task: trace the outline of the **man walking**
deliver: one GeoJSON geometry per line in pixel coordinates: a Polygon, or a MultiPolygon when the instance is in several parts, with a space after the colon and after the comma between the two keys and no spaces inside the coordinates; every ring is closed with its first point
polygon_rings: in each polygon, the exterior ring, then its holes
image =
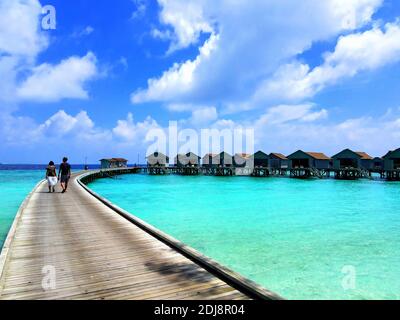
{"type": "Polygon", "coordinates": [[[58,179],[61,181],[62,193],[64,193],[67,191],[68,185],[69,180],[71,176],[71,167],[69,163],[68,162],[68,158],[64,157],[63,159],[63,163],[61,164],[59,168],[58,179]]]}

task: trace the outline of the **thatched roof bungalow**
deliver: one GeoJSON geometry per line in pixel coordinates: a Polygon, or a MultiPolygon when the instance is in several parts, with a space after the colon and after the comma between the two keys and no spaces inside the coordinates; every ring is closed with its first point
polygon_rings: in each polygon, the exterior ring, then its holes
{"type": "Polygon", "coordinates": [[[325,169],[330,169],[330,164],[331,158],[322,153],[314,152],[306,152],[299,150],[292,154],[287,157],[289,160],[289,168],[292,169],[311,169],[311,168],[320,170],[325,169]]]}
{"type": "Polygon", "coordinates": [[[160,152],[154,152],[146,157],[148,167],[166,167],[169,163],[169,157],[160,152]]]}
{"type": "Polygon", "coordinates": [[[372,169],[373,162],[373,158],[365,152],[356,152],[349,149],[345,149],[332,157],[333,161],[333,165],[334,169],[359,169],[368,170],[372,169]]]}

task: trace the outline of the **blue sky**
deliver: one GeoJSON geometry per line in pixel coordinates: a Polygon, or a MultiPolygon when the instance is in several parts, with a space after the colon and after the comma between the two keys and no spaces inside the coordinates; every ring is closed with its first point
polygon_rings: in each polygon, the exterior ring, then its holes
{"type": "Polygon", "coordinates": [[[58,0],[0,0],[0,52],[0,163],[38,163],[69,155],[71,162],[80,163],[87,156],[91,163],[103,157],[122,156],[135,162],[139,153],[142,160],[149,144],[145,137],[149,130],[168,127],[168,121],[178,121],[180,128],[219,128],[251,127],[255,129],[256,149],[286,153],[301,149],[324,152],[330,156],[346,147],[365,151],[375,156],[382,156],[386,151],[400,146],[400,4],[394,0],[326,0],[285,1],[267,0],[244,1],[124,0],[119,1],[99,0],[62,1],[58,0]],[[44,5],[52,5],[56,10],[56,30],[44,30],[41,26],[44,5]]]}

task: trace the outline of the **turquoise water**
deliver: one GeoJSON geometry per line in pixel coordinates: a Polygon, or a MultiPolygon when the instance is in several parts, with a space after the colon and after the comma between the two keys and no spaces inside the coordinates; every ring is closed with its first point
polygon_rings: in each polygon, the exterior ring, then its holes
{"type": "Polygon", "coordinates": [[[40,180],[43,179],[44,174],[43,171],[35,170],[0,170],[0,252],[5,239],[12,224],[19,207],[27,195],[40,180]]]}
{"type": "Polygon", "coordinates": [[[258,179],[247,177],[228,178],[210,177],[199,177],[128,175],[115,180],[109,179],[99,180],[89,185],[92,189],[118,205],[219,262],[289,299],[400,299],[400,203],[399,198],[400,184],[377,181],[298,180],[283,178],[258,179]],[[350,274],[343,272],[349,269],[356,276],[349,278],[350,274]],[[349,283],[348,278],[353,285],[343,287],[343,283],[349,283]]]}

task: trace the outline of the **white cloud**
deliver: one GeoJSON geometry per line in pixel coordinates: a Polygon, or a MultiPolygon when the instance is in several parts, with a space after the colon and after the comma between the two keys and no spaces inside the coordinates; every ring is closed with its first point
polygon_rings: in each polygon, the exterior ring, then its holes
{"type": "Polygon", "coordinates": [[[172,68],[164,72],[161,78],[157,79],[150,79],[148,82],[148,89],[144,90],[140,89],[133,93],[130,100],[134,103],[140,103],[155,100],[168,100],[172,99],[177,95],[183,95],[188,92],[193,88],[194,72],[199,64],[208,59],[212,51],[213,51],[218,40],[218,36],[212,35],[200,49],[200,55],[193,61],[189,60],[181,64],[175,63],[172,68]]]}
{"type": "Polygon", "coordinates": [[[1,129],[0,131],[2,139],[6,143],[11,146],[25,146],[36,147],[42,144],[50,144],[48,145],[60,144],[65,146],[65,148],[70,148],[72,145],[88,147],[88,142],[95,144],[109,142],[113,136],[109,130],[104,130],[97,128],[92,120],[88,115],[86,111],[82,111],[74,116],[67,113],[63,110],[60,110],[45,121],[39,124],[33,119],[29,117],[15,116],[9,113],[0,113],[0,119],[1,129]]]}
{"type": "Polygon", "coordinates": [[[48,44],[48,38],[44,33],[40,32],[39,25],[39,17],[41,13],[41,6],[38,0],[16,0],[14,1],[0,0],[0,73],[1,77],[0,86],[0,109],[4,109],[11,103],[15,103],[16,97],[16,84],[19,74],[32,66],[35,61],[37,54],[46,48],[48,44]]]}
{"type": "Polygon", "coordinates": [[[96,57],[93,53],[89,52],[85,57],[71,57],[62,61],[57,65],[52,65],[45,63],[34,68],[31,75],[26,79],[18,89],[18,95],[21,99],[38,101],[43,102],[52,102],[67,98],[84,99],[88,99],[88,94],[84,87],[86,82],[95,78],[98,74],[96,57]]]}
{"type": "Polygon", "coordinates": [[[279,66],[283,63],[310,48],[314,42],[330,39],[342,33],[354,30],[370,22],[372,15],[382,3],[382,0],[353,0],[349,1],[331,0],[322,1],[314,0],[297,1],[293,0],[274,1],[270,0],[254,0],[250,6],[247,1],[229,0],[218,1],[204,0],[193,2],[181,0],[159,0],[161,7],[160,21],[168,27],[163,30],[158,33],[169,32],[172,26],[173,36],[171,43],[171,50],[187,47],[199,41],[200,34],[206,32],[211,34],[207,42],[200,46],[200,52],[195,59],[176,63],[158,78],[149,79],[147,89],[138,90],[132,94],[132,103],[139,103],[153,101],[161,101],[173,104],[206,104],[242,107],[238,102],[249,101],[261,81],[269,79],[279,66]]]}
{"type": "Polygon", "coordinates": [[[29,58],[33,58],[48,45],[48,40],[46,36],[39,31],[39,23],[38,18],[41,13],[41,6],[38,0],[17,0],[13,1],[5,0],[0,0],[0,56],[4,53],[21,57],[29,58]]]}
{"type": "MultiPolygon", "coordinates": [[[[24,146],[30,143],[34,144],[38,140],[37,129],[37,125],[33,119],[29,117],[18,116],[14,116],[9,113],[0,112],[0,142],[1,147],[16,145],[20,146],[18,147],[24,146]],[[23,132],[25,134],[20,134],[23,132]]],[[[5,148],[3,151],[5,152],[5,148]]]]}
{"type": "Polygon", "coordinates": [[[153,35],[162,38],[170,38],[172,41],[168,53],[187,47],[198,42],[199,37],[202,32],[208,33],[212,33],[213,29],[209,21],[204,17],[202,1],[180,1],[158,0],[163,9],[160,14],[160,20],[163,24],[172,26],[174,32],[170,34],[169,30],[162,32],[158,30],[154,30],[153,35]]]}
{"type": "Polygon", "coordinates": [[[38,127],[38,131],[43,135],[56,136],[63,136],[73,132],[80,134],[83,132],[91,131],[93,129],[94,125],[93,121],[89,118],[86,112],[84,111],[79,112],[76,116],[68,115],[64,110],[60,110],[55,114],[38,127]]]}
{"type": "Polygon", "coordinates": [[[273,78],[265,82],[258,90],[254,99],[260,99],[268,97],[297,100],[311,97],[329,85],[337,83],[340,79],[352,77],[363,71],[374,70],[383,66],[400,61],[400,26],[398,22],[393,24],[386,24],[383,30],[376,26],[372,29],[364,32],[352,34],[346,36],[340,37],[334,51],[325,55],[324,63],[321,66],[315,67],[312,71],[308,65],[297,63],[288,64],[280,68],[273,78]]]}
{"type": "Polygon", "coordinates": [[[98,157],[109,156],[126,156],[126,150],[123,151],[116,148],[117,144],[111,130],[102,128],[96,125],[85,110],[74,115],[60,110],[41,123],[37,123],[33,118],[24,116],[16,116],[10,113],[0,112],[0,144],[4,152],[2,155],[2,161],[19,162],[27,162],[36,161],[40,163],[46,163],[51,160],[56,161],[66,155],[70,158],[72,163],[83,163],[87,155],[89,163],[97,163],[98,157]]]}
{"type": "Polygon", "coordinates": [[[370,20],[377,7],[379,7],[383,2],[383,0],[348,0],[344,1],[340,0],[333,0],[328,4],[333,14],[338,20],[340,22],[343,29],[352,30],[362,25],[370,20]]]}
{"type": "Polygon", "coordinates": [[[26,147],[33,148],[52,147],[66,151],[75,149],[79,152],[91,153],[97,151],[104,156],[107,154],[126,153],[135,146],[137,151],[144,147],[146,143],[145,138],[148,130],[160,128],[156,121],[149,117],[140,122],[135,122],[132,113],[128,114],[126,119],[117,121],[116,126],[111,129],[98,127],[90,117],[86,111],[81,111],[75,115],[70,114],[63,110],[59,110],[42,123],[37,123],[34,119],[27,117],[15,116],[9,113],[0,113],[0,142],[3,146],[12,147],[26,147]]]}
{"type": "Polygon", "coordinates": [[[119,64],[125,69],[123,70],[127,70],[129,66],[127,58],[123,56],[121,56],[121,57],[118,62],[119,62],[119,64]]]}
{"type": "Polygon", "coordinates": [[[155,27],[153,27],[151,31],[151,34],[154,38],[159,39],[164,41],[169,40],[171,40],[173,37],[173,32],[170,30],[164,30],[162,31],[155,27]]]}
{"type": "Polygon", "coordinates": [[[156,121],[150,117],[147,117],[143,122],[139,122],[135,123],[134,121],[133,114],[129,113],[126,120],[119,120],[116,127],[112,130],[115,137],[125,142],[131,142],[135,143],[142,142],[146,135],[149,130],[154,129],[159,127],[156,121]]]}
{"type": "MultiPolygon", "coordinates": [[[[2,101],[9,102],[14,100],[15,94],[15,85],[16,81],[17,73],[16,69],[18,65],[18,58],[11,56],[6,56],[4,57],[0,57],[0,73],[1,77],[0,86],[0,102],[2,101]]],[[[1,108],[1,102],[0,104],[0,110],[1,108]]]]}
{"type": "MultiPolygon", "coordinates": [[[[36,66],[36,61],[39,54],[49,46],[48,34],[40,29],[40,20],[42,13],[42,7],[38,0],[0,0],[0,71],[2,80],[0,84],[0,108],[4,109],[11,104],[17,105],[22,100],[45,102],[52,102],[67,98],[87,99],[88,93],[84,87],[88,81],[94,79],[98,72],[96,58],[94,54],[90,52],[84,57],[70,57],[55,65],[44,63],[36,66]]],[[[88,25],[80,34],[87,35],[95,30],[88,25]]]]}
{"type": "Polygon", "coordinates": [[[281,105],[269,108],[265,114],[261,116],[257,123],[259,125],[264,124],[273,125],[286,123],[292,121],[312,122],[318,120],[327,118],[328,114],[326,109],[315,110],[316,106],[310,103],[309,104],[291,105],[281,105]]]}
{"type": "Polygon", "coordinates": [[[78,31],[73,33],[72,36],[74,38],[79,38],[83,37],[88,36],[94,32],[95,30],[91,25],[87,26],[83,29],[78,32],[78,31]]]}
{"type": "MultiPolygon", "coordinates": [[[[219,119],[213,123],[211,127],[216,129],[221,130],[228,129],[233,130],[239,126],[242,126],[243,124],[237,123],[234,121],[230,119],[219,119]]],[[[246,126],[248,124],[246,123],[245,123],[246,126]]]]}
{"type": "Polygon", "coordinates": [[[94,28],[91,26],[87,26],[84,30],[84,35],[89,35],[93,33],[94,32],[94,28]]]}
{"type": "Polygon", "coordinates": [[[325,119],[328,117],[328,112],[326,109],[322,109],[322,110],[316,112],[312,112],[303,116],[301,119],[302,121],[307,122],[313,122],[318,120],[325,119]]]}
{"type": "Polygon", "coordinates": [[[199,109],[193,111],[190,119],[190,123],[194,125],[197,125],[208,124],[213,121],[217,120],[218,116],[218,115],[217,111],[215,107],[207,107],[199,109]]]}
{"type": "Polygon", "coordinates": [[[180,112],[189,111],[195,109],[195,106],[191,104],[183,104],[177,103],[173,103],[171,104],[167,104],[166,108],[170,111],[176,112],[180,112]]]}
{"type": "Polygon", "coordinates": [[[133,19],[138,19],[142,18],[145,14],[147,9],[147,0],[132,0],[133,4],[135,5],[135,9],[131,17],[133,19]]]}

